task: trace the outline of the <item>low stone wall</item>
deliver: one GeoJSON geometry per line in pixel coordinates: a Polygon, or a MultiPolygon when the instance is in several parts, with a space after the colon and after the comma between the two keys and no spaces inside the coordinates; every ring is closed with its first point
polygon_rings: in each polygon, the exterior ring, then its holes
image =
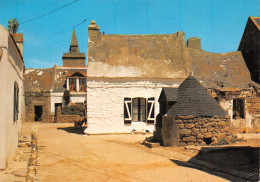
{"type": "Polygon", "coordinates": [[[59,123],[74,123],[74,121],[76,121],[83,120],[84,118],[84,116],[76,115],[62,115],[61,113],[61,109],[59,106],[57,110],[56,122],[59,123]]]}
{"type": "MultiPolygon", "coordinates": [[[[221,139],[231,140],[230,124],[231,122],[229,116],[218,116],[208,117],[186,116],[178,116],[174,117],[164,116],[162,123],[163,123],[162,130],[163,141],[164,145],[169,146],[171,145],[171,141],[176,141],[176,137],[177,135],[178,145],[197,145],[214,144],[218,144],[221,139]],[[173,128],[170,126],[176,126],[176,130],[168,130],[165,128],[173,128]],[[166,136],[176,136],[171,139],[166,136]],[[170,135],[169,132],[173,132],[170,135]]],[[[174,144],[177,142],[173,142],[172,144],[174,144]]]]}

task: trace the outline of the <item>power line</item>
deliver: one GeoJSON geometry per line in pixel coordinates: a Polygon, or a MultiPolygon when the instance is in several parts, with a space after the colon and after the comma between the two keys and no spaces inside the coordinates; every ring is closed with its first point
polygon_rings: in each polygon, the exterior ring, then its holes
{"type": "Polygon", "coordinates": [[[28,20],[21,23],[19,24],[21,25],[35,20],[50,14],[55,12],[72,4],[80,0],[76,0],[63,6],[49,12],[34,18],[28,20]]]}
{"type": "Polygon", "coordinates": [[[75,28],[79,26],[88,20],[86,19],[84,20],[80,23],[73,27],[75,28]]]}
{"type": "MultiPolygon", "coordinates": [[[[72,27],[75,28],[79,26],[88,20],[86,19],[84,19],[84,20],[75,26],[72,27]]],[[[55,35],[61,34],[65,32],[65,30],[52,34],[55,35]]]]}

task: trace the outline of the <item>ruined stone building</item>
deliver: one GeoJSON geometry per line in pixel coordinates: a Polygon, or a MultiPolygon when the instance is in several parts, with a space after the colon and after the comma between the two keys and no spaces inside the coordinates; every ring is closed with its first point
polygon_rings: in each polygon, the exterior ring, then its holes
{"type": "Polygon", "coordinates": [[[75,30],[73,30],[69,52],[63,54],[63,66],[55,66],[51,68],[41,69],[26,69],[25,74],[25,96],[26,116],[25,120],[28,122],[30,121],[53,122],[74,122],[69,118],[62,121],[56,118],[57,114],[58,107],[64,105],[63,95],[65,90],[69,90],[71,95],[70,99],[72,104],[76,103],[84,103],[86,100],[86,83],[87,69],[85,66],[85,53],[80,53],[76,36],[75,30]]]}
{"type": "Polygon", "coordinates": [[[242,38],[239,46],[238,50],[242,52],[242,54],[250,72],[251,72],[251,76],[252,80],[260,84],[260,17],[251,17],[251,15],[248,19],[242,38]]]}
{"type": "MultiPolygon", "coordinates": [[[[258,127],[259,121],[259,85],[251,80],[250,73],[240,51],[225,53],[213,53],[207,52],[201,49],[201,43],[199,38],[189,38],[186,46],[185,36],[184,32],[178,32],[174,34],[156,35],[111,35],[101,34],[98,26],[95,21],[91,21],[88,29],[89,33],[88,54],[87,105],[87,113],[88,127],[84,133],[119,133],[130,132],[133,130],[146,130],[153,131],[155,122],[160,110],[160,106],[158,101],[163,87],[168,87],[177,88],[189,75],[193,75],[208,92],[211,96],[217,100],[222,107],[230,115],[232,127],[238,131],[243,131],[246,127],[254,129],[258,127]]],[[[173,98],[168,105],[173,105],[177,98],[173,98]]]]}
{"type": "Polygon", "coordinates": [[[0,92],[1,101],[0,108],[0,169],[5,169],[12,158],[15,154],[18,144],[19,133],[21,132],[21,124],[24,119],[24,97],[23,99],[24,86],[23,82],[24,76],[24,70],[25,68],[23,58],[23,34],[10,34],[4,27],[0,25],[0,77],[1,77],[0,81],[2,88],[0,92]]]}

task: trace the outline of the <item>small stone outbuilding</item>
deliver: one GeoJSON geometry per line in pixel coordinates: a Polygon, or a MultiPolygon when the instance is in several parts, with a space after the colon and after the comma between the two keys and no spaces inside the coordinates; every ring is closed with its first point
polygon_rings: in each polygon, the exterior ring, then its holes
{"type": "Polygon", "coordinates": [[[210,143],[214,144],[218,143],[219,140],[224,139],[231,135],[230,128],[230,118],[227,112],[221,107],[217,101],[210,96],[205,88],[197,81],[195,77],[190,76],[178,87],[178,96],[177,103],[172,106],[162,118],[162,127],[161,132],[164,146],[183,145],[191,145],[210,144],[210,143]]]}

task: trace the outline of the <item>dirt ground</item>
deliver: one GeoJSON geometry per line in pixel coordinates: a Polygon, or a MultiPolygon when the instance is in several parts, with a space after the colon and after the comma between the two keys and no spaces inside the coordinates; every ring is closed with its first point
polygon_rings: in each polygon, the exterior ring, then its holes
{"type": "MultiPolygon", "coordinates": [[[[61,124],[52,124],[33,123],[29,124],[23,124],[22,134],[29,136],[32,130],[36,133],[38,140],[38,161],[36,181],[48,182],[71,181],[79,182],[82,181],[140,181],[177,181],[175,182],[184,181],[190,182],[203,181],[240,181],[240,179],[221,173],[216,172],[188,163],[190,159],[198,156],[200,149],[184,149],[184,147],[168,147],[148,148],[141,144],[143,140],[152,135],[144,135],[140,134],[132,135],[90,135],[92,136],[82,135],[78,130],[73,128],[73,124],[69,123],[61,124]]],[[[10,180],[3,170],[0,174],[0,181],[24,181],[25,178],[14,178],[10,180]]],[[[12,170],[12,165],[10,165],[9,170],[12,170]]],[[[253,141],[254,144],[260,141],[253,141]]]]}

